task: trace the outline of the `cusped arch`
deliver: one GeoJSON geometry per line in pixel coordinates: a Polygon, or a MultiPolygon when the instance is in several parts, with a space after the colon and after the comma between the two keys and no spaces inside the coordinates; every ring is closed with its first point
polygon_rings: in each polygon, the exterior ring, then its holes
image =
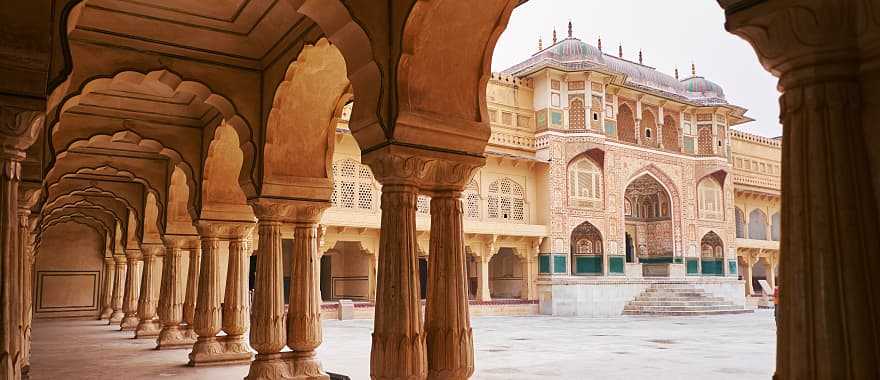
{"type": "MultiPolygon", "coordinates": [[[[107,240],[109,228],[101,221],[91,216],[81,213],[72,213],[49,220],[41,224],[41,228],[37,231],[34,242],[34,254],[35,256],[39,254],[42,241],[42,234],[52,226],[68,222],[76,223],[87,226],[95,230],[102,239],[103,240],[107,240]]],[[[104,241],[104,245],[106,246],[106,241],[104,241]]]]}
{"type": "MultiPolygon", "coordinates": [[[[239,175],[239,181],[242,187],[249,196],[254,195],[254,168],[257,149],[252,129],[244,118],[238,114],[234,105],[224,96],[213,92],[204,84],[198,81],[184,80],[177,74],[167,70],[158,70],[145,73],[133,71],[124,71],[117,73],[111,77],[95,77],[85,82],[81,89],[78,93],[68,95],[56,109],[57,114],[53,120],[57,121],[64,112],[80,104],[84,96],[97,91],[122,88],[148,88],[163,94],[185,93],[191,95],[195,101],[210,106],[220,114],[224,123],[232,127],[238,134],[241,149],[244,156],[244,164],[239,175]]],[[[50,126],[48,133],[54,142],[54,137],[63,131],[60,123],[56,122],[50,126]]],[[[207,125],[204,134],[211,137],[218,125],[207,125]]],[[[50,143],[50,157],[54,156],[54,146],[50,143]]],[[[52,163],[50,158],[50,168],[52,163]]]]}
{"type": "Polygon", "coordinates": [[[143,224],[144,217],[140,208],[135,206],[127,199],[119,195],[114,192],[103,189],[97,186],[85,186],[85,187],[74,189],[65,193],[52,197],[48,198],[44,208],[50,209],[61,203],[65,202],[69,199],[75,197],[81,197],[85,198],[94,197],[104,197],[112,199],[122,204],[128,211],[133,220],[136,225],[133,225],[129,222],[122,223],[130,231],[135,231],[139,238],[142,237],[142,230],[138,226],[143,224]]]}

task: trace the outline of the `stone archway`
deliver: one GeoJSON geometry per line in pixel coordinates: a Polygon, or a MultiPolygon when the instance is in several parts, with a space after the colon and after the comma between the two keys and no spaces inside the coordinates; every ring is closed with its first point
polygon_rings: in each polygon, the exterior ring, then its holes
{"type": "Polygon", "coordinates": [[[650,276],[669,276],[669,264],[676,263],[675,242],[675,229],[673,197],[665,186],[653,175],[648,172],[637,176],[627,185],[624,197],[624,226],[625,232],[629,239],[633,253],[633,260],[642,264],[643,275],[650,276]]]}
{"type": "Polygon", "coordinates": [[[523,270],[522,259],[516,252],[515,248],[501,247],[497,253],[493,254],[489,262],[489,271],[488,269],[490,296],[494,299],[501,299],[510,298],[523,299],[527,289],[523,289],[523,270]]]}
{"type": "Polygon", "coordinates": [[[571,274],[576,275],[602,275],[605,270],[604,255],[604,246],[601,232],[594,225],[587,221],[585,221],[573,229],[570,240],[571,248],[571,274]]]}
{"type": "Polygon", "coordinates": [[[701,238],[700,247],[701,273],[705,276],[723,276],[725,273],[724,245],[723,241],[719,235],[713,231],[709,231],[701,238]]]}

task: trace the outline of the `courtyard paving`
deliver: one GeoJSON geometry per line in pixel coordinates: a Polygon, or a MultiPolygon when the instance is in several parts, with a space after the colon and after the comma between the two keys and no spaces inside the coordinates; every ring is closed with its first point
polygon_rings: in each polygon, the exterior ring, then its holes
{"type": "MultiPolygon", "coordinates": [[[[775,329],[770,311],[760,310],[753,314],[724,316],[663,318],[625,317],[606,319],[547,317],[476,317],[472,319],[475,341],[476,379],[496,380],[581,379],[770,379],[775,361],[775,329]]],[[[157,351],[153,340],[130,339],[132,332],[120,332],[96,320],[42,320],[34,323],[31,379],[147,379],[164,378],[187,379],[241,379],[246,375],[248,366],[186,368],[188,350],[157,351]]],[[[349,375],[353,380],[369,379],[369,355],[372,320],[324,321],[324,343],[318,352],[326,370],[349,375]]]]}

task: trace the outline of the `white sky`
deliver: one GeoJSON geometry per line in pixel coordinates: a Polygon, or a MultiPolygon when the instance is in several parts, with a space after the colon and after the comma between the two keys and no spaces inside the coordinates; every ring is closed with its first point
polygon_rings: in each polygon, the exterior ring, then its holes
{"type": "Polygon", "coordinates": [[[575,37],[595,46],[600,35],[602,39],[603,51],[616,55],[619,43],[623,44],[625,58],[637,62],[639,48],[643,51],[644,63],[670,75],[678,68],[681,79],[690,76],[690,66],[692,61],[696,64],[697,74],[722,85],[728,102],[748,108],[746,115],[757,121],[740,125],[737,129],[770,137],[781,136],[781,127],[778,121],[779,109],[776,79],[761,67],[753,50],[747,42],[724,30],[724,13],[715,0],[669,0],[665,1],[629,0],[600,1],[596,0],[531,0],[515,10],[507,28],[498,41],[492,63],[492,71],[500,71],[526,59],[536,52],[538,37],[543,37],[544,48],[552,44],[552,31],[555,26],[559,40],[567,36],[567,23],[571,19],[575,37]]]}

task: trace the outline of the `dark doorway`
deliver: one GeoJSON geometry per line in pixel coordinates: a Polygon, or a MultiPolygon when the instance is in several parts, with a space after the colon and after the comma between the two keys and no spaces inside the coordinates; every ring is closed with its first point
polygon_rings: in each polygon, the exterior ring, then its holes
{"type": "Polygon", "coordinates": [[[328,301],[332,299],[332,266],[331,268],[332,257],[326,254],[321,257],[320,268],[320,289],[321,297],[323,301],[328,301]]]}
{"type": "Polygon", "coordinates": [[[427,288],[428,266],[428,262],[426,258],[419,258],[419,269],[420,291],[420,299],[426,299],[427,293],[427,288]]]}
{"type": "Polygon", "coordinates": [[[625,239],[626,255],[626,262],[629,263],[633,263],[634,261],[634,251],[633,240],[630,234],[626,233],[625,239]]]}

